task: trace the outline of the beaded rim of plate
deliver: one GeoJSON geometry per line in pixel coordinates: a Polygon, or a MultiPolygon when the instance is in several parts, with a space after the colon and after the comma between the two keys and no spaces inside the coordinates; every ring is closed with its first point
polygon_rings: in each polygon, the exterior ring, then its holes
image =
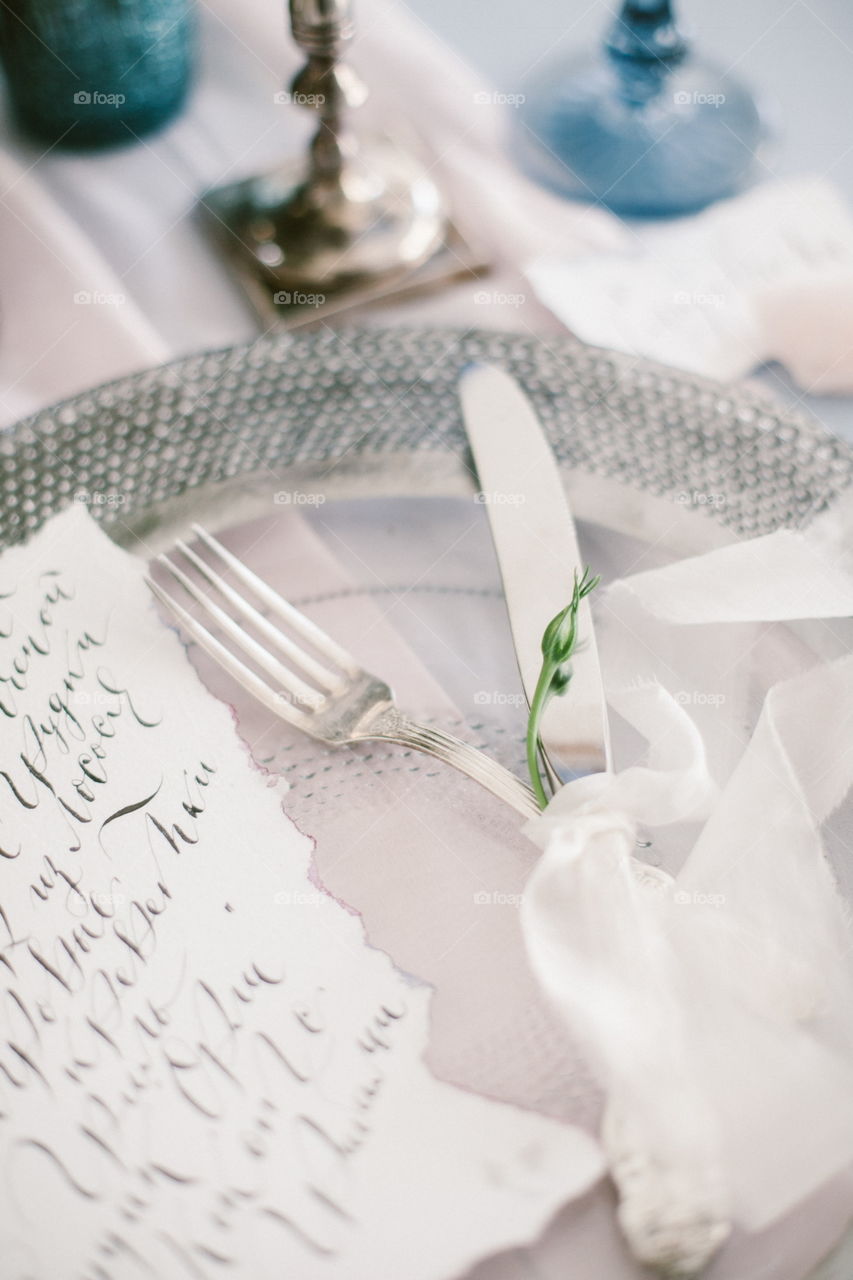
{"type": "Polygon", "coordinates": [[[466,448],[456,389],[460,369],[473,360],[494,361],[517,377],[530,395],[560,462],[672,500],[706,500],[707,512],[742,536],[755,536],[782,527],[799,527],[851,482],[853,451],[807,416],[746,385],[726,386],[637,358],[587,346],[571,338],[446,328],[346,329],[267,335],[251,343],[189,357],[97,387],[20,422],[0,436],[0,469],[4,498],[0,515],[0,544],[19,542],[70,501],[84,501],[114,534],[182,494],[252,476],[280,486],[292,467],[321,463],[330,471],[365,457],[442,454],[464,458],[466,448]]]}

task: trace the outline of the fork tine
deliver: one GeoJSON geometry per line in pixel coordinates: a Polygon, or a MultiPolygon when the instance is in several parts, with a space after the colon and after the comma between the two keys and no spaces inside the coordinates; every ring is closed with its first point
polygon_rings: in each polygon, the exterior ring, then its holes
{"type": "Polygon", "coordinates": [[[218,575],[208,564],[183,542],[178,540],[175,545],[212,587],[229,602],[235,612],[248,621],[291,662],[301,667],[304,673],[331,693],[340,691],[345,682],[343,677],[324,666],[284,634],[218,575]]]}
{"type": "Polygon", "coordinates": [[[164,567],[189,595],[200,604],[215,621],[218,627],[247,655],[259,666],[263,668],[285,691],[298,698],[309,706],[315,706],[324,696],[283,665],[224,611],[218,604],[196,586],[179,567],[175,565],[164,555],[159,555],[156,562],[164,567]]]}
{"type": "Polygon", "coordinates": [[[193,524],[192,529],[196,536],[230,568],[234,575],[275,613],[320,652],[341,667],[348,675],[357,676],[361,669],[355,659],[320,628],[276,592],[198,524],[193,524]]]}
{"type": "Polygon", "coordinates": [[[156,582],[146,576],[147,584],[157,598],[174,616],[188,634],[244,688],[278,716],[308,734],[312,734],[310,717],[284,699],[232,653],[156,582]]]}

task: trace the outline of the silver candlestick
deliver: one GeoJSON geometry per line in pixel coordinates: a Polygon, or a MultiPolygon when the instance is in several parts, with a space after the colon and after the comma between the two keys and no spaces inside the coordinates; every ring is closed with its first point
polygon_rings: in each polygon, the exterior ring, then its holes
{"type": "Polygon", "coordinates": [[[294,39],[307,56],[307,62],[291,83],[289,101],[316,111],[320,123],[310,146],[306,164],[296,171],[291,166],[208,193],[203,202],[225,225],[234,245],[251,260],[255,273],[280,302],[299,306],[300,299],[341,295],[351,289],[370,289],[414,270],[439,250],[445,240],[449,218],[437,187],[419,162],[388,138],[360,138],[349,124],[350,111],[363,103],[368,93],[362,81],[340,57],[354,32],[350,0],[290,0],[290,20],[294,39]]]}

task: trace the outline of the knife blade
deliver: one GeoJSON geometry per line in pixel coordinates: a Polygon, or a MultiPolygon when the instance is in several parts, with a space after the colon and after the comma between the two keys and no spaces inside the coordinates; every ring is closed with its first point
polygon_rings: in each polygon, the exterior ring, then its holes
{"type": "MultiPolygon", "coordinates": [[[[574,571],[581,575],[583,567],[572,514],[555,457],[529,401],[517,383],[504,370],[485,364],[472,364],[463,372],[459,388],[465,426],[475,463],[480,489],[478,497],[486,509],[499,564],[516,656],[528,704],[533,697],[542,662],[541,640],[548,622],[570,602],[574,571]]],[[[607,712],[589,602],[582,601],[578,617],[579,650],[573,658],[573,676],[566,695],[551,700],[543,717],[541,739],[547,756],[575,774],[608,770],[611,759],[607,712]]]]}

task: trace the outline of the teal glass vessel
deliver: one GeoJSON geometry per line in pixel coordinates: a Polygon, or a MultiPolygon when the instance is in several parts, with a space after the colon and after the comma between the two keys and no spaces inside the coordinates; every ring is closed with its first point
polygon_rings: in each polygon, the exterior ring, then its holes
{"type": "Polygon", "coordinates": [[[161,127],[177,113],[185,100],[190,79],[195,43],[194,11],[191,0],[6,0],[0,9],[0,52],[15,116],[22,130],[42,142],[73,149],[128,143],[161,127]]]}

